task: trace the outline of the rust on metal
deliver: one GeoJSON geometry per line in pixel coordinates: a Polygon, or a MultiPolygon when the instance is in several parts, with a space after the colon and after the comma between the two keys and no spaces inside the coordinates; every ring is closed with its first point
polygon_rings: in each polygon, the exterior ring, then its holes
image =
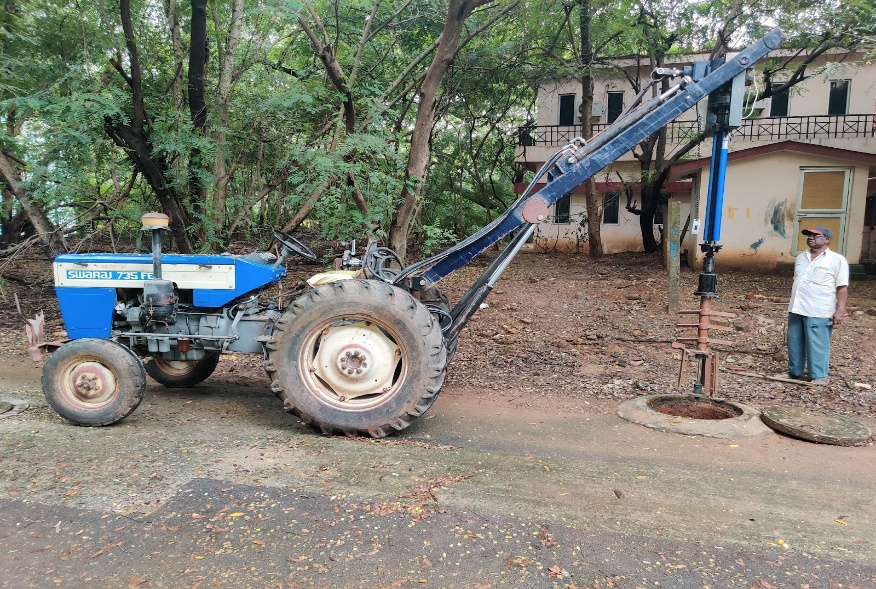
{"type": "Polygon", "coordinates": [[[107,367],[97,362],[82,362],[73,368],[66,376],[72,386],[71,391],[75,398],[86,403],[98,403],[103,402],[113,394],[118,386],[115,374],[107,367]]]}
{"type": "Polygon", "coordinates": [[[710,397],[716,395],[718,388],[719,356],[717,352],[711,349],[709,345],[731,345],[732,341],[710,338],[710,331],[733,331],[733,327],[711,324],[711,317],[735,318],[736,314],[728,312],[717,311],[712,308],[712,297],[701,296],[699,309],[678,311],[680,315],[696,315],[699,320],[695,323],[678,323],[677,328],[693,328],[697,330],[696,336],[677,337],[672,347],[681,351],[681,361],[677,387],[682,388],[690,359],[697,361],[697,378],[695,382],[695,394],[703,394],[710,397]],[[684,344],[696,344],[694,349],[689,348],[684,344]]]}
{"type": "Polygon", "coordinates": [[[526,201],[522,210],[521,215],[526,222],[537,224],[547,220],[550,210],[546,201],[539,196],[533,196],[526,201]]]}
{"type": "Polygon", "coordinates": [[[850,417],[830,412],[814,411],[799,407],[771,406],[763,409],[761,413],[761,420],[774,430],[794,437],[813,442],[846,446],[859,444],[868,441],[872,434],[870,428],[850,417]]]}
{"type": "Polygon", "coordinates": [[[45,341],[45,321],[44,314],[41,310],[33,319],[27,318],[23,313],[16,293],[14,297],[18,313],[21,318],[25,323],[25,327],[29,345],[29,353],[31,358],[35,361],[43,361],[49,354],[69,340],[45,341]]]}

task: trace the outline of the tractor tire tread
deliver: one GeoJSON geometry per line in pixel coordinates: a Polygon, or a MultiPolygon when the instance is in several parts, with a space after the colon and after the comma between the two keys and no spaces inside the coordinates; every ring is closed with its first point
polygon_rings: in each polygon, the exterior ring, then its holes
{"type": "Polygon", "coordinates": [[[297,416],[303,423],[320,431],[326,435],[364,435],[381,438],[406,428],[431,407],[444,382],[447,356],[440,327],[429,311],[406,292],[384,283],[372,280],[343,280],[322,285],[306,292],[289,305],[282,318],[276,323],[272,340],[266,347],[268,351],[265,368],[271,381],[271,390],[284,401],[284,410],[297,416]],[[378,423],[349,424],[333,422],[325,416],[307,410],[294,400],[294,395],[300,393],[294,383],[282,383],[289,378],[284,373],[283,359],[289,357],[289,347],[297,335],[295,331],[311,320],[307,317],[315,308],[322,309],[338,300],[350,302],[367,297],[374,301],[382,299],[393,315],[403,317],[414,333],[419,335],[425,347],[420,373],[413,383],[405,385],[407,398],[397,412],[378,423]]]}

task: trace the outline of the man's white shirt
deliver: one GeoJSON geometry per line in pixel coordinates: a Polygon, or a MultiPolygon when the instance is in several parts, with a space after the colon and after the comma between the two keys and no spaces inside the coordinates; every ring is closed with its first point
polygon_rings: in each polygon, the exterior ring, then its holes
{"type": "Polygon", "coordinates": [[[810,317],[831,318],[835,312],[837,288],[849,285],[849,268],[847,260],[841,255],[828,249],[813,258],[809,249],[799,253],[795,261],[795,272],[788,312],[810,317]]]}

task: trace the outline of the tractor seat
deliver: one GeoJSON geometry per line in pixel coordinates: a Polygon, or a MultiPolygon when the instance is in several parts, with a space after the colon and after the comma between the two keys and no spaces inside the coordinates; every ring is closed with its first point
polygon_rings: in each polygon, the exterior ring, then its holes
{"type": "Polygon", "coordinates": [[[278,260],[277,256],[270,252],[264,251],[255,251],[242,257],[245,259],[257,263],[267,265],[272,265],[278,260]]]}

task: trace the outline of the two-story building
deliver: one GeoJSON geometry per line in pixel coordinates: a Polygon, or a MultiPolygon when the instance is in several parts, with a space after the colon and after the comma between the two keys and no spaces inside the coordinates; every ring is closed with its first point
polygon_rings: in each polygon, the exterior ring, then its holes
{"type": "MultiPolygon", "coordinates": [[[[824,225],[834,230],[831,248],[844,254],[852,264],[876,260],[876,71],[876,64],[863,64],[859,54],[835,53],[820,58],[807,69],[818,73],[787,91],[747,107],[744,124],[732,133],[723,206],[720,263],[735,267],[770,269],[791,261],[806,245],[799,232],[807,226],[824,225]]],[[[520,129],[517,163],[534,172],[562,145],[580,134],[581,81],[571,80],[539,89],[537,121],[520,129]]],[[[601,236],[605,253],[642,250],[639,218],[627,210],[628,200],[636,204],[639,193],[639,164],[631,152],[594,177],[602,206],[601,236]]],[[[681,224],[688,227],[681,244],[690,265],[699,267],[702,232],[696,230],[705,213],[711,143],[707,139],[672,168],[665,192],[681,205],[681,224]]],[[[539,226],[535,243],[540,250],[587,251],[586,212],[582,185],[555,204],[552,218],[539,226]]],[[[596,134],[611,124],[636,94],[618,70],[603,70],[596,79],[592,117],[596,134]]],[[[668,155],[697,131],[705,101],[668,125],[668,155]]],[[[649,74],[636,58],[615,61],[630,76],[645,78],[649,74]]],[[[680,67],[707,56],[681,56],[668,67],[680,67]]],[[[655,235],[662,230],[663,215],[659,212],[654,223],[655,235]]]]}

